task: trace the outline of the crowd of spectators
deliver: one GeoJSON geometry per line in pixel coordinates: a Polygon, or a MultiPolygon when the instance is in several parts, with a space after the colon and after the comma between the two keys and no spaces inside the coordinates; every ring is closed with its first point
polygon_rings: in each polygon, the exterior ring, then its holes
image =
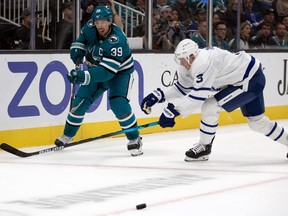
{"type": "MultiPolygon", "coordinates": [[[[288,48],[288,29],[287,25],[288,19],[288,0],[246,0],[240,1],[240,7],[237,0],[217,0],[213,2],[213,28],[212,45],[228,50],[242,50],[268,48],[288,48]],[[239,43],[237,40],[237,30],[238,8],[240,8],[240,28],[239,43]]],[[[168,38],[172,14],[174,10],[178,12],[178,20],[179,32],[182,32],[186,38],[190,38],[198,44],[201,49],[207,46],[206,40],[207,32],[207,1],[201,0],[176,0],[172,1],[164,0],[155,0],[154,9],[154,13],[160,12],[160,17],[153,17],[153,49],[172,50],[177,46],[177,41],[170,41],[171,33],[168,38]],[[165,14],[161,12],[167,7],[171,8],[165,14]],[[159,47],[159,37],[165,42],[159,47]],[[159,26],[163,26],[161,30],[155,31],[159,26]],[[161,37],[158,33],[162,32],[161,37]]]]}
{"type": "MultiPolygon", "coordinates": [[[[288,48],[288,0],[242,0],[238,6],[238,0],[213,0],[213,30],[212,45],[228,50],[245,49],[278,48],[288,48]],[[238,8],[240,8],[240,36],[237,37],[237,18],[238,8]],[[241,39],[237,44],[237,38],[241,39]]],[[[180,41],[185,38],[190,38],[196,42],[200,48],[206,47],[207,27],[207,0],[153,0],[152,31],[153,38],[151,47],[155,50],[173,51],[180,41]]],[[[73,40],[73,30],[75,27],[73,13],[72,2],[68,1],[63,3],[61,9],[62,19],[53,27],[49,30],[54,36],[53,41],[50,47],[46,45],[47,41],[43,35],[47,29],[43,30],[40,25],[36,30],[36,48],[69,49],[70,45],[73,40]]],[[[9,47],[13,49],[28,49],[27,42],[27,37],[29,31],[29,9],[25,9],[21,17],[23,21],[21,27],[13,29],[14,35],[18,41],[16,45],[9,47]],[[19,37],[21,30],[23,38],[19,37]]],[[[109,0],[81,0],[82,18],[81,23],[82,27],[86,21],[90,19],[94,6],[93,2],[106,2],[109,0]]],[[[130,37],[145,37],[145,20],[137,24],[130,24],[135,21],[135,17],[130,17],[128,24],[132,26],[133,30],[133,35],[127,35],[130,37]]],[[[145,0],[117,0],[117,2],[124,4],[144,14],[146,10],[145,5],[145,0]]],[[[37,19],[40,13],[36,11],[35,18],[37,19]]],[[[121,24],[127,24],[123,18],[121,24]]]]}
{"type": "MultiPolygon", "coordinates": [[[[15,25],[5,23],[6,29],[0,25],[0,49],[14,49],[18,50],[25,49],[32,49],[31,38],[31,22],[34,21],[35,35],[35,49],[70,49],[70,44],[74,41],[76,29],[75,18],[75,13],[73,1],[66,0],[61,3],[59,9],[57,1],[51,1],[49,13],[50,19],[47,21],[47,11],[38,11],[36,10],[34,15],[35,19],[32,21],[31,10],[29,7],[24,7],[21,13],[20,20],[21,25],[19,27],[15,22],[15,25]],[[58,12],[60,15],[60,20],[55,19],[58,12]],[[45,19],[39,20],[40,16],[45,19]],[[48,32],[50,36],[46,36],[48,32]]],[[[113,0],[79,0],[81,8],[81,28],[89,20],[95,7],[99,5],[107,5],[111,7],[113,14],[117,14],[113,0]]],[[[119,27],[123,29],[123,25],[120,18],[113,16],[114,21],[119,27]]]]}

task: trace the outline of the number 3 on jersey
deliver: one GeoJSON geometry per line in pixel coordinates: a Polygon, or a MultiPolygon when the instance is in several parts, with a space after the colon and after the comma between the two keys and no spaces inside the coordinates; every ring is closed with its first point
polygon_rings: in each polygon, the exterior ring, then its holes
{"type": "Polygon", "coordinates": [[[203,74],[199,74],[201,75],[197,75],[196,78],[196,83],[200,83],[203,82],[203,74]]]}

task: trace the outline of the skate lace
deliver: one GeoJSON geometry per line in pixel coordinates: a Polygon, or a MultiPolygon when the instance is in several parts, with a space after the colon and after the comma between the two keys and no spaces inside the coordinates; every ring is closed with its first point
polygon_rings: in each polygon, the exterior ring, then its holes
{"type": "Polygon", "coordinates": [[[200,153],[204,151],[205,151],[205,147],[201,144],[196,144],[191,150],[196,154],[200,153]]]}

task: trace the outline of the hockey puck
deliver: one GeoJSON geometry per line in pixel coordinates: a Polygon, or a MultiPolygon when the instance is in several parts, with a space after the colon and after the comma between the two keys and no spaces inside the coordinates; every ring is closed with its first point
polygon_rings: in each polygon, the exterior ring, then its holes
{"type": "Polygon", "coordinates": [[[137,210],[143,209],[147,207],[148,206],[144,203],[140,204],[139,203],[136,207],[137,210]]]}

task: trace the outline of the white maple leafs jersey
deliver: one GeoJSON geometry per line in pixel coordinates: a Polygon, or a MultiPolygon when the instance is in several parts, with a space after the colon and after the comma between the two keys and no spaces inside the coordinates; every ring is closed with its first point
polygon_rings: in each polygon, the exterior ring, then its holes
{"type": "Polygon", "coordinates": [[[241,51],[237,53],[232,53],[228,51],[213,47],[214,48],[199,49],[200,51],[191,66],[190,70],[186,70],[186,68],[182,66],[179,67],[178,72],[178,81],[167,91],[165,93],[166,100],[171,101],[169,100],[180,98],[175,105],[176,110],[180,113],[183,118],[193,113],[195,109],[199,109],[203,103],[207,98],[212,96],[220,90],[230,85],[237,86],[242,86],[243,91],[247,91],[249,81],[258,69],[260,65],[259,61],[244,51],[241,51]]]}

